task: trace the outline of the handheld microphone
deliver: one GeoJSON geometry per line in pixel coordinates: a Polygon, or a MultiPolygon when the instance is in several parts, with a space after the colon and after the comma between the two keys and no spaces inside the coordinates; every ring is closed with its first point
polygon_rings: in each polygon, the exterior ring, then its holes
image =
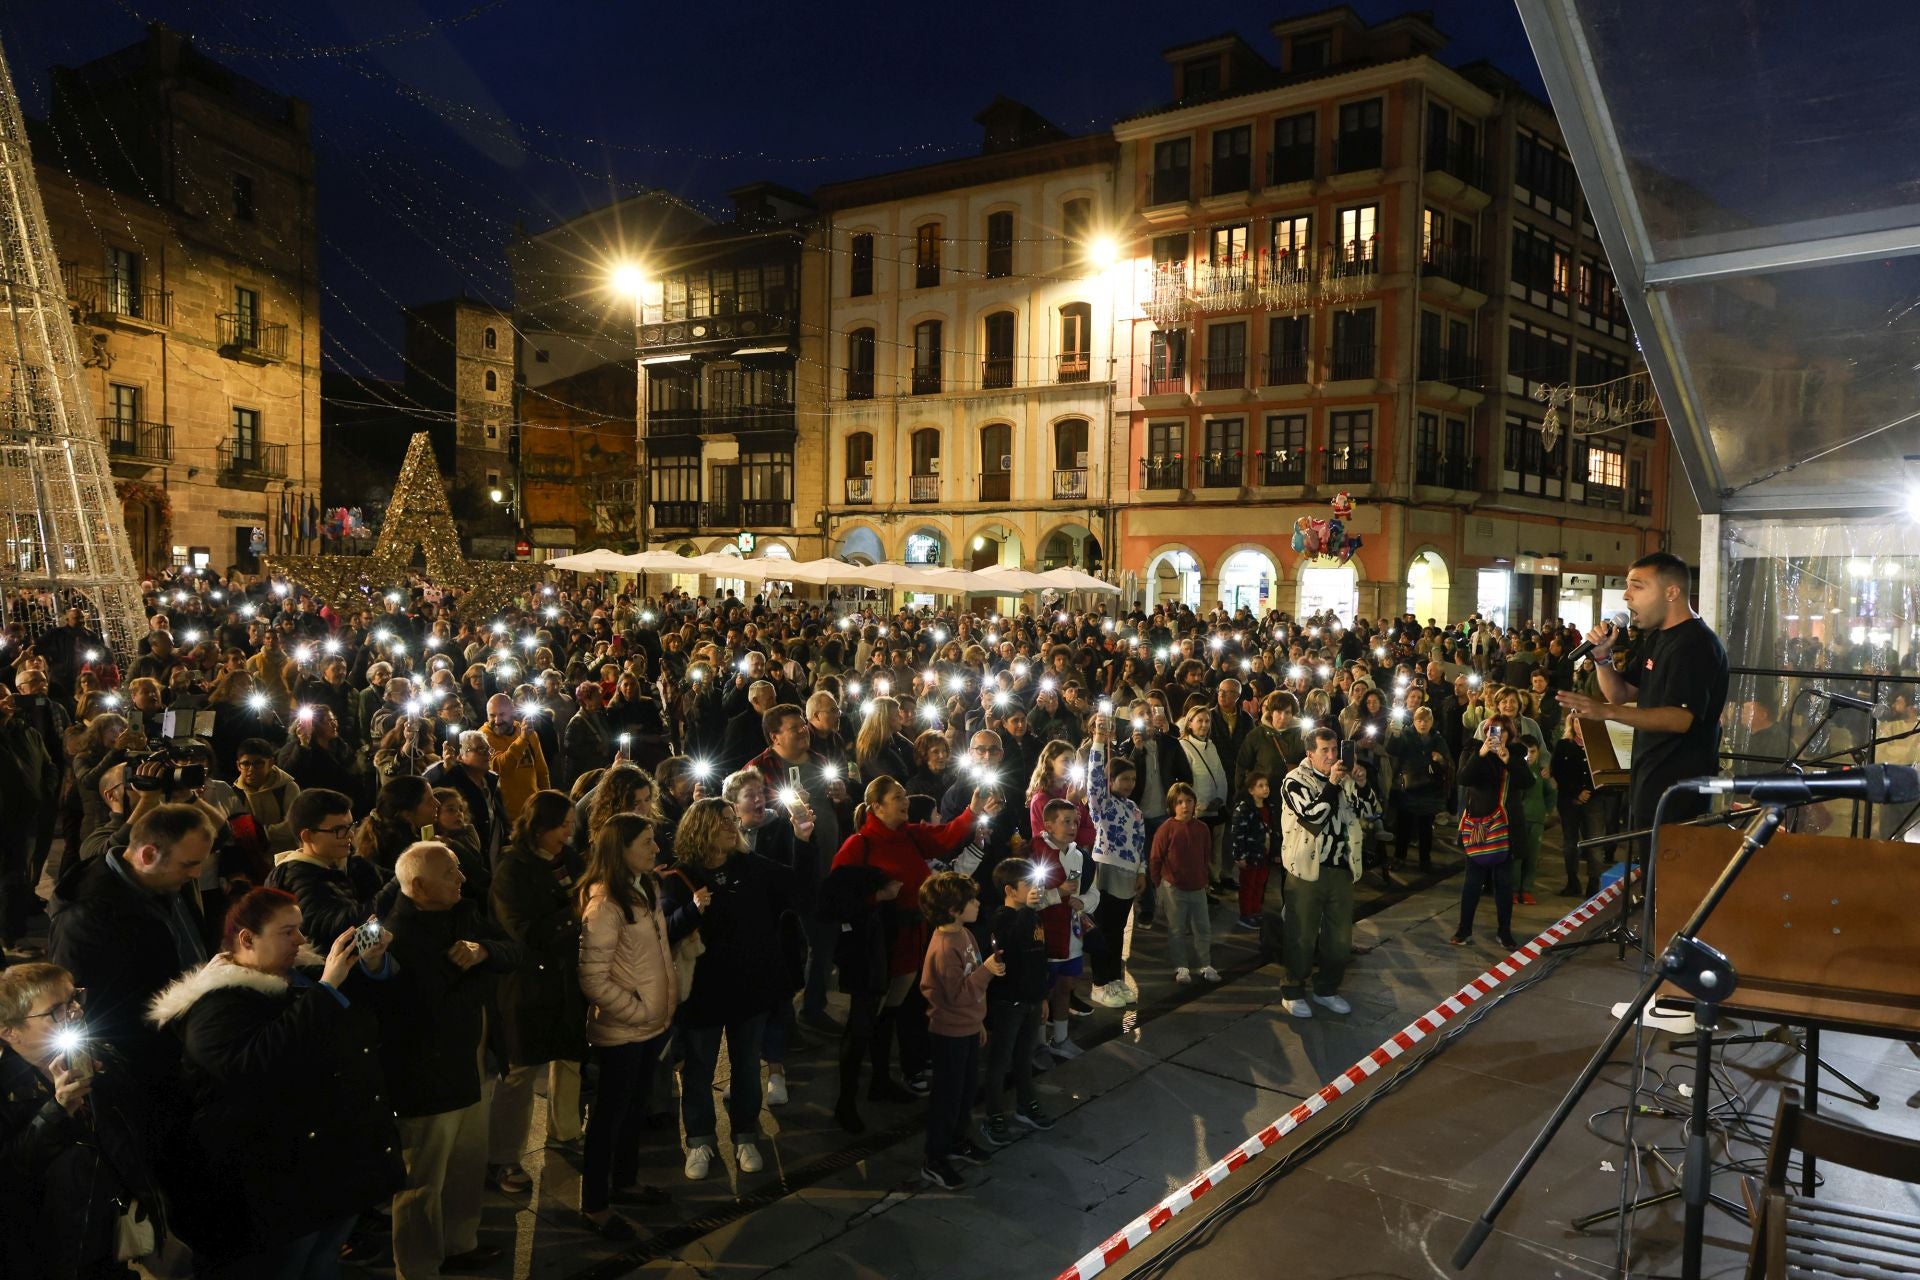
{"type": "Polygon", "coordinates": [[[1832,799],[1861,799],[1874,804],[1903,804],[1920,801],[1920,771],[1911,766],[1870,764],[1819,774],[1777,774],[1729,779],[1711,778],[1694,780],[1686,785],[1701,793],[1746,795],[1757,801],[1780,803],[1803,803],[1832,799]]]}
{"type": "MultiPolygon", "coordinates": [[[[1613,613],[1608,620],[1613,629],[1613,638],[1616,638],[1626,630],[1630,624],[1631,618],[1625,611],[1613,613]]],[[[1595,646],[1593,641],[1583,639],[1569,655],[1569,662],[1574,665],[1590,655],[1595,646]]]]}
{"type": "Polygon", "coordinates": [[[1812,688],[1807,691],[1811,696],[1823,698],[1837,706],[1870,713],[1876,710],[1876,704],[1868,700],[1850,694],[1816,688],[1812,688]]]}

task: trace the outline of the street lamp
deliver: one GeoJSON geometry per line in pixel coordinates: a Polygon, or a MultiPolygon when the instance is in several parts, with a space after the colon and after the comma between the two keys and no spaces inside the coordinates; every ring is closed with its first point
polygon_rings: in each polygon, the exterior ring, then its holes
{"type": "MultiPolygon", "coordinates": [[[[646,445],[647,439],[648,395],[646,367],[643,357],[642,334],[644,300],[647,283],[646,273],[638,263],[628,261],[617,264],[610,274],[609,285],[614,292],[631,300],[633,317],[636,382],[636,423],[635,513],[636,551],[644,552],[647,548],[648,476],[646,445]]],[[[641,573],[638,583],[643,600],[646,592],[645,574],[641,573]]]]}
{"type": "Polygon", "coordinates": [[[1119,248],[1116,240],[1111,235],[1100,235],[1090,240],[1086,247],[1086,259],[1089,264],[1102,271],[1109,269],[1119,260],[1119,248]]]}

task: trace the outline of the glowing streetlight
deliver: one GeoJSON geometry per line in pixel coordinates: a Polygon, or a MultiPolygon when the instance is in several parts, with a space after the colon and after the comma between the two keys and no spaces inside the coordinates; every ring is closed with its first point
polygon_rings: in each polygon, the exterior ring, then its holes
{"type": "Polygon", "coordinates": [[[609,277],[610,287],[617,293],[637,301],[641,296],[645,285],[646,275],[636,263],[624,262],[615,266],[609,277]]]}
{"type": "Polygon", "coordinates": [[[1086,244],[1086,258],[1089,264],[1098,269],[1105,270],[1113,266],[1119,260],[1119,247],[1117,241],[1110,235],[1101,235],[1093,238],[1086,244]]]}

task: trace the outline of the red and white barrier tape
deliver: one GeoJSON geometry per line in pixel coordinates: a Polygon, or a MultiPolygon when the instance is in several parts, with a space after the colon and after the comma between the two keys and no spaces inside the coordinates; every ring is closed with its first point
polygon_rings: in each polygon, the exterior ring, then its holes
{"type": "Polygon", "coordinates": [[[1274,1145],[1371,1076],[1493,992],[1502,983],[1599,914],[1624,890],[1623,882],[1615,882],[1578,907],[1392,1037],[1275,1122],[1262,1129],[1188,1183],[1174,1191],[1062,1273],[1056,1280],[1090,1280],[1144,1241],[1262,1151],[1274,1145]]]}

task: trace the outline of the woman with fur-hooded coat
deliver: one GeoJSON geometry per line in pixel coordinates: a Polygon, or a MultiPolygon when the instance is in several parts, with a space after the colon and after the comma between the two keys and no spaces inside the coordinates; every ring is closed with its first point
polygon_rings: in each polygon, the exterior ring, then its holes
{"type": "Polygon", "coordinates": [[[299,937],[299,908],[290,894],[267,888],[253,890],[230,910],[222,953],[163,989],[150,1004],[149,1022],[179,1038],[183,1047],[182,1070],[190,1112],[182,1141],[162,1159],[162,1179],[172,1199],[174,1227],[204,1262],[271,1274],[301,1248],[336,1250],[359,1213],[397,1191],[404,1177],[401,1149],[380,1061],[373,999],[388,968],[383,943],[366,957],[377,969],[355,961],[352,930],[342,934],[324,959],[299,937]]]}

